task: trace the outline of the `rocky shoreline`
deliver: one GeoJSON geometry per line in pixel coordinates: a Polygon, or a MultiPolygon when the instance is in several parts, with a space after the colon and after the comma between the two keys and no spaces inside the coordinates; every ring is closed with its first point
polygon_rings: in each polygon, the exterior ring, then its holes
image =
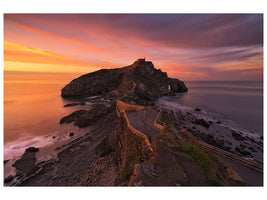
{"type": "MultiPolygon", "coordinates": [[[[44,186],[74,186],[91,185],[100,186],[98,185],[114,186],[119,184],[119,166],[116,160],[116,147],[112,143],[118,121],[115,110],[115,102],[106,103],[102,104],[92,104],[91,109],[79,110],[61,119],[59,123],[70,123],[76,126],[83,127],[91,127],[91,130],[83,135],[70,140],[54,149],[56,153],[56,157],[45,161],[37,162],[36,156],[39,150],[38,148],[31,147],[25,150],[25,154],[13,164],[17,171],[15,176],[9,176],[5,178],[4,183],[7,186],[44,186]],[[91,122],[83,125],[84,121],[91,122]]],[[[245,157],[255,157],[255,152],[262,152],[262,138],[256,140],[228,128],[224,122],[214,119],[208,119],[201,115],[202,110],[198,108],[190,111],[178,110],[168,110],[162,106],[162,121],[173,123],[176,130],[186,129],[198,139],[207,143],[245,157]],[[214,135],[214,130],[216,130],[217,135],[214,135]],[[219,133],[223,133],[223,136],[219,133]]],[[[141,169],[146,173],[147,164],[144,163],[140,166],[145,166],[141,169]]],[[[73,137],[76,133],[70,132],[69,137],[73,137]]],[[[6,159],[5,163],[10,162],[6,159]]]]}
{"type": "Polygon", "coordinates": [[[236,127],[233,127],[229,122],[215,117],[211,115],[205,111],[199,108],[184,108],[182,109],[178,108],[171,110],[166,105],[159,103],[159,104],[163,109],[163,114],[165,114],[169,121],[175,124],[176,128],[179,130],[185,129],[191,133],[195,137],[201,141],[205,142],[209,144],[241,156],[255,158],[263,160],[263,137],[258,136],[249,134],[242,130],[236,127]]]}
{"type": "MultiPolygon", "coordinates": [[[[68,117],[72,120],[67,121],[62,118],[61,123],[62,121],[71,123],[76,120],[77,126],[81,126],[81,121],[86,120],[91,122],[88,124],[83,124],[82,127],[91,127],[92,130],[74,139],[71,139],[76,133],[71,132],[69,135],[70,139],[60,146],[56,147],[54,150],[56,157],[45,161],[37,162],[37,156],[39,149],[34,147],[27,148],[21,158],[17,160],[13,165],[16,169],[16,174],[13,176],[11,175],[5,178],[4,183],[6,186],[39,185],[53,185],[57,186],[70,185],[87,185],[87,182],[93,183],[95,179],[107,165],[110,165],[110,175],[99,180],[101,182],[110,185],[110,179],[114,178],[116,170],[116,166],[114,162],[111,158],[112,152],[106,153],[106,148],[102,143],[114,130],[116,126],[116,116],[115,109],[105,109],[108,107],[115,106],[108,103],[104,104],[93,104],[92,108],[88,110],[83,110],[84,112],[78,112],[78,114],[74,114],[77,118],[68,117]],[[91,179],[82,180],[82,176],[78,179],[75,175],[80,174],[81,172],[91,174],[91,179]],[[88,164],[93,165],[95,172],[89,172],[87,168],[88,164]],[[75,177],[75,179],[71,180],[67,177],[75,177]],[[90,115],[84,116],[85,112],[90,115]],[[100,118],[95,118],[96,114],[100,118]],[[87,165],[83,165],[86,161],[87,165]]],[[[9,161],[5,161],[6,165],[9,161]]]]}

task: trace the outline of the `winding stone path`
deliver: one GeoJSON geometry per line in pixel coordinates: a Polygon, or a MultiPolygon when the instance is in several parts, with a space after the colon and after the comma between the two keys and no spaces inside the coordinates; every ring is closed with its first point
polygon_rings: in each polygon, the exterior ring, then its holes
{"type": "Polygon", "coordinates": [[[127,111],[125,112],[129,121],[129,122],[132,127],[146,135],[150,142],[153,138],[153,137],[161,132],[161,130],[155,127],[154,124],[155,119],[158,113],[158,111],[157,110],[149,109],[141,109],[143,110],[130,111],[132,112],[127,111]]]}

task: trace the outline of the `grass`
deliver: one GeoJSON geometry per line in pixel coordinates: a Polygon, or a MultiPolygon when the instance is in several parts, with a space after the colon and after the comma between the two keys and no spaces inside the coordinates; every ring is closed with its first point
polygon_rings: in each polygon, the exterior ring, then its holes
{"type": "Polygon", "coordinates": [[[222,186],[223,184],[222,183],[217,176],[212,174],[213,173],[207,172],[206,177],[207,175],[207,179],[209,183],[209,184],[217,186],[222,186]]]}
{"type": "Polygon", "coordinates": [[[176,164],[177,169],[178,169],[182,172],[184,173],[184,169],[183,168],[180,164],[176,164]]]}
{"type": "Polygon", "coordinates": [[[134,169],[134,165],[141,162],[142,159],[143,161],[143,156],[141,150],[142,145],[143,147],[143,139],[138,136],[134,135],[131,135],[126,139],[127,143],[125,146],[126,147],[125,151],[125,155],[126,154],[124,158],[126,159],[124,166],[122,167],[120,176],[121,180],[123,183],[127,183],[130,179],[133,174],[134,169]]]}
{"type": "Polygon", "coordinates": [[[189,139],[187,142],[182,142],[180,145],[181,149],[182,147],[183,152],[180,152],[180,156],[181,156],[190,160],[196,161],[198,164],[206,169],[206,178],[208,182],[210,185],[219,186],[223,185],[222,181],[216,176],[216,173],[218,169],[218,165],[216,163],[216,158],[211,157],[206,151],[189,139]]]}
{"type": "Polygon", "coordinates": [[[182,153],[183,156],[185,156],[191,160],[193,159],[193,160],[197,161],[197,163],[201,166],[206,168],[207,169],[214,166],[215,164],[215,160],[210,156],[209,155],[206,151],[199,146],[195,144],[191,143],[193,142],[189,140],[188,142],[181,142],[180,146],[183,150],[185,152],[184,154],[182,153]]]}

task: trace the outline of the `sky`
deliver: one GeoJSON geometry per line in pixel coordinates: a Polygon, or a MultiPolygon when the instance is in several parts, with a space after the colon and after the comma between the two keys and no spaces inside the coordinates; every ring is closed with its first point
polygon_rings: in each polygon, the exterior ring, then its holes
{"type": "Polygon", "coordinates": [[[263,80],[263,14],[257,14],[4,14],[4,70],[8,72],[26,72],[73,73],[82,74],[105,68],[114,68],[126,66],[132,64],[136,59],[144,57],[148,60],[152,61],[156,68],[159,68],[168,73],[168,76],[186,81],[191,80],[263,80]]]}

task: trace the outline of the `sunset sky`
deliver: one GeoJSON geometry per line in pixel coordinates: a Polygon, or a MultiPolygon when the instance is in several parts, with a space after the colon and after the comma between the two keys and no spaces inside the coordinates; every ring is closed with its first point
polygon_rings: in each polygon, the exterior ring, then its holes
{"type": "Polygon", "coordinates": [[[4,71],[21,71],[67,73],[85,74],[103,68],[111,68],[122,67],[133,63],[136,59],[144,57],[154,63],[155,67],[167,72],[169,76],[185,80],[263,80],[263,14],[229,14],[225,15],[213,14],[105,14],[4,14],[4,71]]]}

